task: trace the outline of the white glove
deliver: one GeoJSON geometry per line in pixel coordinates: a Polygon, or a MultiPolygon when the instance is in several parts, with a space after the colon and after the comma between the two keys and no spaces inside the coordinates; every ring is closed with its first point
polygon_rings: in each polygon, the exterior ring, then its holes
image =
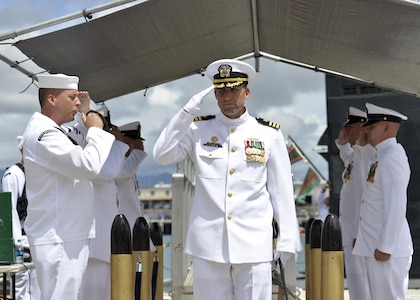
{"type": "Polygon", "coordinates": [[[274,255],[274,259],[276,262],[279,258],[280,259],[282,264],[283,268],[285,268],[287,260],[291,258],[293,254],[294,253],[287,252],[275,251],[274,255]]]}
{"type": "Polygon", "coordinates": [[[210,93],[210,91],[214,90],[214,86],[212,85],[213,86],[209,87],[206,89],[193,96],[189,101],[184,107],[183,109],[187,112],[194,115],[200,108],[200,106],[204,97],[208,94],[210,93]]]}

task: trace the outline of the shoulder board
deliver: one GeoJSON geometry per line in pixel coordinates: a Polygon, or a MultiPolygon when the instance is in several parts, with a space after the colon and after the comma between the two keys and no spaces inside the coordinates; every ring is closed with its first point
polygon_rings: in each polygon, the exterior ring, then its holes
{"type": "Polygon", "coordinates": [[[199,121],[203,121],[210,120],[215,118],[215,115],[207,115],[205,116],[198,116],[193,119],[194,122],[199,121]]]}
{"type": "Polygon", "coordinates": [[[280,124],[267,120],[266,120],[262,118],[257,117],[256,119],[258,123],[262,124],[263,125],[271,127],[277,130],[281,129],[280,128],[280,124]]]}

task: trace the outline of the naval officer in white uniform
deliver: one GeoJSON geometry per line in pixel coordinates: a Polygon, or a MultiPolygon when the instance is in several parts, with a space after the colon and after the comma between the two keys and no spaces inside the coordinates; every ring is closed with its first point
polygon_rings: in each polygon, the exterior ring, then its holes
{"type": "Polygon", "coordinates": [[[73,120],[81,102],[80,97],[85,97],[87,93],[79,93],[78,88],[78,77],[60,74],[38,75],[39,85],[39,100],[42,112],[35,112],[29,121],[18,148],[22,149],[26,175],[26,188],[28,203],[25,230],[27,234],[41,292],[41,300],[62,299],[78,299],[82,277],[86,269],[89,251],[89,239],[94,237],[94,207],[93,190],[90,180],[98,175],[110,152],[114,139],[113,135],[103,130],[103,121],[95,114],[81,115],[87,129],[87,145],[83,148],[70,139],[62,125],[73,120]]]}
{"type": "Polygon", "coordinates": [[[413,245],[409,225],[406,218],[407,200],[407,189],[410,177],[410,168],[406,153],[402,145],[397,142],[396,137],[402,120],[408,120],[406,116],[394,110],[366,103],[367,115],[366,130],[368,142],[376,149],[376,153],[368,161],[368,174],[365,183],[360,210],[358,232],[353,254],[364,257],[367,274],[367,284],[371,300],[387,300],[406,299],[406,295],[413,252],[413,245]]]}
{"type": "Polygon", "coordinates": [[[363,124],[366,120],[367,116],[366,112],[355,107],[349,106],[347,119],[344,123],[338,138],[335,142],[344,165],[344,170],[342,176],[343,184],[340,192],[339,215],[339,219],[342,231],[342,240],[344,253],[345,269],[350,299],[355,300],[370,299],[366,284],[367,278],[363,257],[352,254],[354,244],[356,239],[358,226],[358,220],[363,190],[364,182],[367,177],[367,167],[361,157],[363,151],[367,153],[374,150],[372,146],[366,143],[363,124]]]}
{"type": "Polygon", "coordinates": [[[147,154],[144,150],[144,146],[143,144],[144,138],[141,137],[141,126],[140,122],[136,121],[122,125],[119,128],[122,134],[124,142],[128,144],[130,147],[126,154],[126,159],[133,168],[124,168],[116,179],[117,189],[118,187],[119,207],[119,211],[126,216],[131,228],[133,228],[138,217],[144,216],[143,205],[139,199],[139,187],[136,173],[141,164],[147,156],[147,154]]]}
{"type": "Polygon", "coordinates": [[[192,97],[179,113],[175,115],[163,131],[154,146],[153,155],[156,162],[162,164],[169,164],[189,158],[194,162],[196,171],[195,195],[191,211],[185,247],[185,252],[193,256],[193,287],[194,299],[205,300],[231,300],[234,293],[237,300],[268,300],[272,298],[271,263],[273,259],[273,238],[272,219],[276,220],[279,226],[279,231],[274,258],[280,257],[284,263],[295,251],[297,226],[290,161],[283,136],[277,124],[251,116],[244,105],[250,96],[248,81],[255,76],[254,68],[239,60],[223,59],[210,63],[205,72],[215,85],[192,97]],[[220,112],[213,116],[200,117],[194,118],[204,97],[212,91],[216,97],[220,112]]]}

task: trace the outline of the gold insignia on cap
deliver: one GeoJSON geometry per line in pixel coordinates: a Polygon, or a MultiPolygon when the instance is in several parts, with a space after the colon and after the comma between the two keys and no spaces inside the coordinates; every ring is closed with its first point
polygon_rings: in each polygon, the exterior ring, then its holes
{"type": "Polygon", "coordinates": [[[211,142],[215,143],[218,142],[218,137],[214,136],[212,137],[211,138],[211,142]]]}
{"type": "Polygon", "coordinates": [[[232,71],[232,67],[230,65],[224,64],[220,66],[219,65],[218,72],[219,70],[219,74],[221,78],[230,77],[230,75],[232,71]]]}

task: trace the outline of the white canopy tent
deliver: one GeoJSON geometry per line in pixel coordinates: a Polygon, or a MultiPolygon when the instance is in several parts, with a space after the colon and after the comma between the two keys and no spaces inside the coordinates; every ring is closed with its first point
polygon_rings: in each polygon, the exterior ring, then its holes
{"type": "Polygon", "coordinates": [[[216,0],[150,0],[78,25],[24,40],[16,41],[15,46],[42,68],[52,73],[65,73],[77,75],[81,78],[80,89],[88,90],[95,101],[103,101],[190,75],[202,72],[209,62],[220,58],[243,57],[255,57],[256,69],[260,57],[289,62],[324,72],[340,75],[367,83],[418,96],[420,92],[418,81],[420,77],[420,4],[416,1],[386,0],[349,0],[345,1],[323,0],[314,1],[300,0],[236,0],[232,1],[216,0]]]}

